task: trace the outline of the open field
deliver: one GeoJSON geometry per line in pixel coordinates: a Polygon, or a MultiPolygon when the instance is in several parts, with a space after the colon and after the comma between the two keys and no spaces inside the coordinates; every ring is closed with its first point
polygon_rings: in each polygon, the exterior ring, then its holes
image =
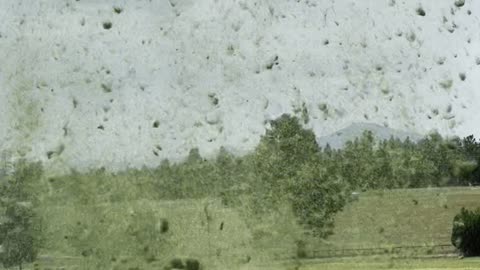
{"type": "Polygon", "coordinates": [[[333,235],[326,240],[307,239],[307,259],[295,260],[296,252],[293,239],[298,235],[298,227],[284,222],[291,218],[285,216],[275,222],[251,227],[252,220],[242,215],[240,209],[225,206],[215,199],[166,201],[160,202],[149,200],[88,205],[71,204],[57,205],[47,204],[40,208],[46,220],[47,244],[35,266],[27,265],[25,269],[49,270],[60,269],[119,269],[162,269],[173,256],[197,258],[206,265],[205,269],[293,269],[330,269],[334,270],[363,269],[480,269],[480,259],[458,259],[450,242],[450,236],[453,217],[458,213],[461,207],[475,208],[480,206],[480,188],[433,188],[426,189],[378,191],[362,193],[357,200],[352,202],[337,216],[333,235]],[[82,251],[96,250],[111,257],[114,262],[106,268],[97,265],[87,257],[81,255],[82,251]],[[163,219],[169,220],[170,230],[155,241],[151,236],[160,235],[159,223],[163,219]],[[266,240],[258,240],[259,228],[266,240]],[[145,246],[149,248],[148,252],[143,252],[145,246]]]}
{"type": "MultiPolygon", "coordinates": [[[[234,268],[223,268],[226,269],[251,270],[347,270],[437,270],[475,270],[480,269],[480,258],[468,258],[460,259],[456,257],[446,258],[399,259],[392,258],[385,256],[372,256],[361,258],[325,259],[321,259],[297,261],[292,260],[286,261],[279,261],[261,264],[249,264],[234,268]]],[[[56,270],[78,270],[89,269],[76,258],[66,258],[54,260],[45,256],[39,260],[34,267],[34,264],[26,265],[25,270],[45,269],[56,270]]],[[[164,269],[158,264],[153,264],[146,268],[124,267],[125,268],[118,267],[112,269],[131,269],[155,270],[164,269]]]]}
{"type": "Polygon", "coordinates": [[[390,252],[395,249],[400,252],[403,246],[408,253],[408,247],[417,247],[411,249],[414,253],[422,246],[438,248],[425,248],[424,252],[430,253],[445,252],[451,244],[450,239],[453,219],[462,207],[471,208],[480,207],[480,187],[463,187],[461,188],[440,188],[374,191],[360,194],[358,200],[351,203],[341,212],[336,216],[334,234],[321,245],[312,242],[312,248],[319,249],[376,249],[383,248],[390,252]]]}
{"type": "Polygon", "coordinates": [[[480,269],[480,258],[461,259],[455,258],[416,259],[393,259],[386,257],[370,257],[366,258],[332,259],[313,260],[304,261],[300,263],[290,262],[288,263],[257,266],[258,267],[242,268],[247,270],[288,270],[292,269],[305,270],[378,270],[382,269],[401,270],[434,270],[438,269],[447,270],[453,270],[480,269]]]}

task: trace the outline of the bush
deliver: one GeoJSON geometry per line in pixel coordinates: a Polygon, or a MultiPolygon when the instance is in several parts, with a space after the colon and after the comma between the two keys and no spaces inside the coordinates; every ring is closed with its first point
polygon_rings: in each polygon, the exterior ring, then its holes
{"type": "Polygon", "coordinates": [[[464,208],[462,208],[460,213],[455,216],[453,222],[452,236],[451,240],[453,245],[465,256],[480,256],[480,208],[474,211],[467,210],[464,208]]]}
{"type": "Polygon", "coordinates": [[[168,270],[178,269],[195,270],[199,270],[201,269],[199,261],[195,259],[189,258],[185,260],[185,264],[184,261],[182,259],[178,258],[175,258],[170,261],[169,266],[168,266],[163,269],[168,270]]]}
{"type": "Polygon", "coordinates": [[[200,270],[200,264],[198,260],[194,259],[187,259],[186,262],[186,268],[184,269],[189,270],[200,270]]]}
{"type": "Polygon", "coordinates": [[[162,233],[167,233],[169,229],[169,224],[168,220],[164,219],[161,220],[160,233],[164,234],[162,233]]]}
{"type": "Polygon", "coordinates": [[[169,269],[184,269],[185,267],[181,259],[177,258],[175,258],[170,261],[170,266],[171,268],[169,269]]]}
{"type": "Polygon", "coordinates": [[[299,241],[296,241],[296,254],[298,259],[304,259],[308,257],[307,252],[306,244],[305,241],[301,240],[297,240],[299,241]]]}

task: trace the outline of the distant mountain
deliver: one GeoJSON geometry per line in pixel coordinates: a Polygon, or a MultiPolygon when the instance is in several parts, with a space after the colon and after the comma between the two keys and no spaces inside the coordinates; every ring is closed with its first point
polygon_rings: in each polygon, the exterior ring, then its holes
{"type": "Polygon", "coordinates": [[[357,137],[361,137],[365,130],[370,130],[373,134],[376,139],[379,140],[389,139],[392,136],[401,140],[405,140],[408,136],[412,141],[417,141],[423,138],[423,136],[416,133],[403,131],[394,129],[371,123],[354,123],[349,126],[338,131],[330,135],[317,138],[318,144],[322,147],[326,146],[327,142],[334,149],[344,148],[343,147],[348,140],[353,140],[357,137]]]}

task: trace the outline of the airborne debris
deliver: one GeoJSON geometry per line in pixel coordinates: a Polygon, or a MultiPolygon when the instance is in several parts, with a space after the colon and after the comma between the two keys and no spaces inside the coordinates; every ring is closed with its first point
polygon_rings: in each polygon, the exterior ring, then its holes
{"type": "Polygon", "coordinates": [[[421,7],[417,8],[416,11],[417,15],[421,16],[425,16],[426,14],[423,8],[421,7]]]}
{"type": "Polygon", "coordinates": [[[464,6],[465,2],[465,0],[456,0],[455,2],[455,6],[460,8],[460,7],[464,6]]]}
{"type": "Polygon", "coordinates": [[[112,28],[112,23],[108,21],[107,21],[103,23],[103,28],[106,30],[108,30],[112,28]]]}

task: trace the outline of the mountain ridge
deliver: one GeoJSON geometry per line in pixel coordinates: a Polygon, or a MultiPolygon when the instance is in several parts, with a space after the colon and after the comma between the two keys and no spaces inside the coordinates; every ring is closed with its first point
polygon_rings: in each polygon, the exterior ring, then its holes
{"type": "Polygon", "coordinates": [[[412,132],[394,129],[373,123],[357,122],[358,123],[353,123],[348,126],[326,136],[317,137],[317,143],[320,145],[318,146],[325,147],[328,143],[332,149],[338,149],[343,148],[346,142],[353,140],[358,137],[361,137],[364,131],[369,130],[372,132],[375,139],[379,140],[390,139],[392,136],[401,140],[405,140],[407,137],[414,141],[418,141],[424,137],[420,134],[412,132]]]}

